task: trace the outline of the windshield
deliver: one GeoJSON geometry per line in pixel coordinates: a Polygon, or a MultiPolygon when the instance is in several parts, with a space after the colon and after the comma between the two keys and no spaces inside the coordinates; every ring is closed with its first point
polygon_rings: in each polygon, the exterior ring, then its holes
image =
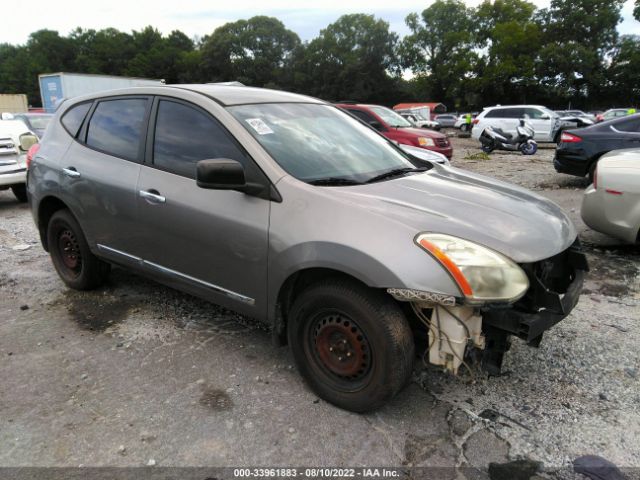
{"type": "Polygon", "coordinates": [[[27,117],[29,122],[32,126],[32,128],[39,129],[46,129],[53,115],[30,115],[27,117]]]}
{"type": "Polygon", "coordinates": [[[326,179],[342,179],[358,183],[365,182],[387,171],[414,166],[405,155],[384,138],[371,129],[349,115],[330,105],[293,104],[261,104],[230,107],[228,109],[265,149],[283,169],[296,178],[308,182],[326,179]]]}
{"type": "Polygon", "coordinates": [[[373,106],[369,108],[380,117],[381,117],[386,124],[391,127],[398,127],[400,128],[409,127],[413,126],[409,122],[400,115],[394,111],[388,108],[379,106],[373,106]]]}

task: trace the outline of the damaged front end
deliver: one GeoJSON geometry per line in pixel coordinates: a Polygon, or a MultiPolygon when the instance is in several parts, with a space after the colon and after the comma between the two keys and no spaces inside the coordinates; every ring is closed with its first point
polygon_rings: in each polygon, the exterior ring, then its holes
{"type": "Polygon", "coordinates": [[[538,347],[545,331],[566,317],[577,304],[588,267],[586,258],[577,239],[568,249],[550,258],[533,263],[517,265],[527,277],[528,285],[517,298],[506,301],[483,301],[465,296],[458,297],[404,289],[388,289],[389,293],[399,301],[408,302],[416,318],[426,327],[428,336],[427,345],[429,363],[441,366],[455,375],[463,364],[474,359],[480,359],[483,368],[493,375],[499,375],[504,355],[510,346],[510,336],[515,335],[534,347],[538,347]]]}

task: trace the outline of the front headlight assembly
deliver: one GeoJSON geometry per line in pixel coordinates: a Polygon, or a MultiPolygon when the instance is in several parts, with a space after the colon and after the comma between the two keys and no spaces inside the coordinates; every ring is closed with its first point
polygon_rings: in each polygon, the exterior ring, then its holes
{"type": "Polygon", "coordinates": [[[433,139],[432,138],[424,137],[418,137],[418,140],[419,146],[425,147],[426,146],[435,146],[435,143],[433,139]]]}
{"type": "Polygon", "coordinates": [[[448,235],[436,233],[421,233],[415,238],[416,243],[436,259],[448,272],[459,288],[468,304],[480,304],[488,302],[515,302],[525,294],[529,287],[529,281],[524,271],[510,259],[495,251],[467,240],[448,235]]]}

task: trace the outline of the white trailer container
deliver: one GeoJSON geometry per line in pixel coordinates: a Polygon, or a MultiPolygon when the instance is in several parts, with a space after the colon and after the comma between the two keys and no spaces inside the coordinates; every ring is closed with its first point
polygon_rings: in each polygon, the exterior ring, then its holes
{"type": "Polygon", "coordinates": [[[161,80],[90,74],[80,74],[60,72],[59,73],[39,74],[39,83],[42,101],[42,105],[46,112],[54,112],[57,107],[63,99],[68,99],[81,95],[120,88],[125,88],[135,86],[161,85],[165,82],[161,80]]]}
{"type": "Polygon", "coordinates": [[[23,113],[28,111],[28,102],[26,94],[0,94],[0,113],[4,112],[15,113],[23,113]]]}

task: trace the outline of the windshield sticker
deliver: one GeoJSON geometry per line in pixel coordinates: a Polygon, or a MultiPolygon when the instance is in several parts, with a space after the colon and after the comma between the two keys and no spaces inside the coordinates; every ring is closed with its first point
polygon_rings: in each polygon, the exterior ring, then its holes
{"type": "Polygon", "coordinates": [[[273,134],[274,132],[262,119],[256,118],[246,119],[246,122],[260,135],[273,134]]]}

